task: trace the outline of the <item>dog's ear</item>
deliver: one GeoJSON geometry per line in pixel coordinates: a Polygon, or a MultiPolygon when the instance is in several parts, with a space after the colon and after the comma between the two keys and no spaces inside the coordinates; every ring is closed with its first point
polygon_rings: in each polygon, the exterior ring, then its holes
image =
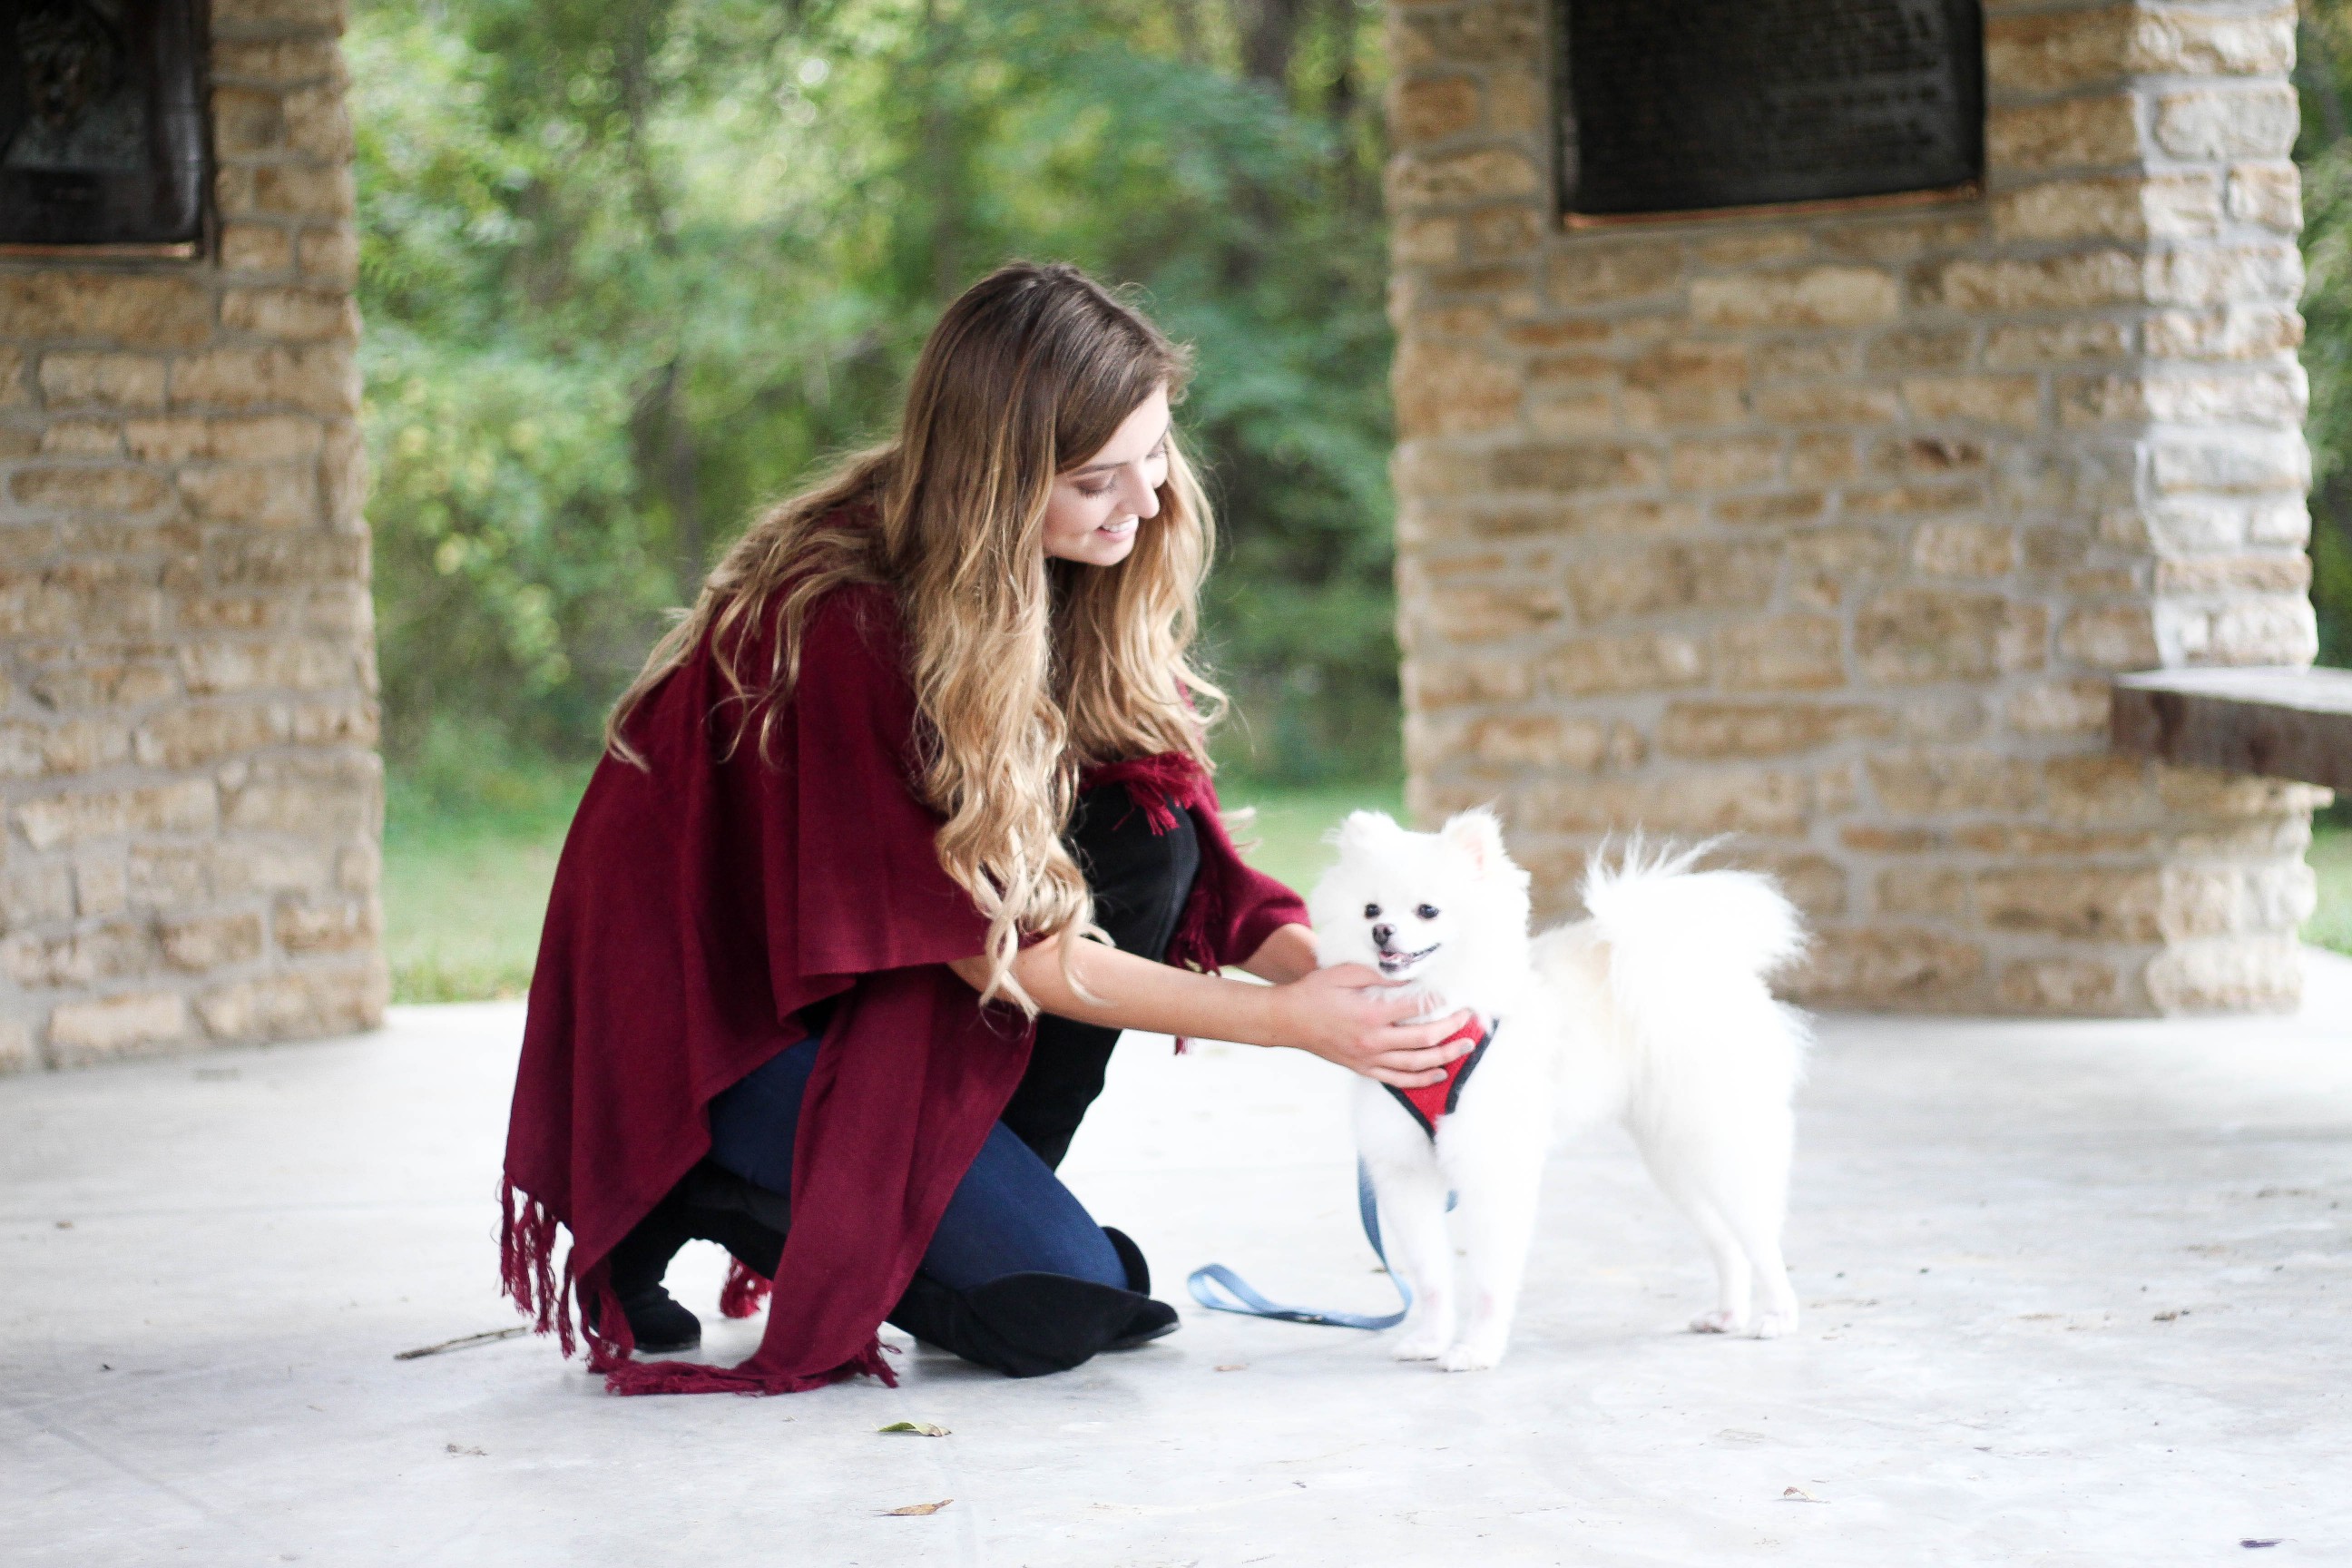
{"type": "Polygon", "coordinates": [[[1368,848],[1401,832],[1398,826],[1389,814],[1369,810],[1358,810],[1351,813],[1326,835],[1326,840],[1344,854],[1368,848]]]}
{"type": "Polygon", "coordinates": [[[1468,858],[1475,874],[1482,878],[1491,877],[1507,864],[1499,820],[1491,809],[1481,807],[1456,814],[1440,829],[1440,837],[1448,847],[1468,858]]]}

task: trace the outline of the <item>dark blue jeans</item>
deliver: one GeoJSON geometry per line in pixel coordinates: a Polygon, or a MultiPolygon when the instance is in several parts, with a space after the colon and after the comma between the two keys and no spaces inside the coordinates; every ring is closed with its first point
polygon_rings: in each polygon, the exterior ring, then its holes
{"type": "MultiPolygon", "coordinates": [[[[1052,1273],[1125,1289],[1127,1273],[1107,1236],[1042,1159],[1000,1121],[958,1186],[921,1262],[921,1272],[951,1289],[967,1290],[1013,1273],[1052,1273]]],[[[817,1058],[818,1041],[813,1037],[787,1049],[710,1101],[711,1160],[732,1173],[773,1193],[789,1194],[800,1102],[817,1058]]]]}
{"type": "MultiPolygon", "coordinates": [[[[1102,1084],[1118,1030],[1043,1016],[1024,1079],[951,1198],[919,1272],[945,1289],[961,1293],[1015,1274],[1051,1274],[1123,1289],[1130,1283],[1115,1247],[1053,1173],[1102,1084]]],[[[1118,948],[1162,961],[1200,866],[1196,830],[1187,812],[1159,831],[1121,784],[1083,791],[1074,810],[1068,841],[1095,896],[1096,918],[1118,948]]],[[[713,1163],[773,1194],[789,1194],[797,1118],[818,1047],[814,1038],[791,1047],[710,1102],[713,1163]]]]}

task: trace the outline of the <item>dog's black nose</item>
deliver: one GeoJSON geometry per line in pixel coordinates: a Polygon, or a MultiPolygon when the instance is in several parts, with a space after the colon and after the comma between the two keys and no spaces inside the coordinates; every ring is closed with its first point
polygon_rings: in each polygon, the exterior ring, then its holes
{"type": "Polygon", "coordinates": [[[1394,931],[1392,926],[1386,924],[1376,924],[1371,929],[1371,935],[1377,946],[1385,949],[1390,945],[1394,931]]]}

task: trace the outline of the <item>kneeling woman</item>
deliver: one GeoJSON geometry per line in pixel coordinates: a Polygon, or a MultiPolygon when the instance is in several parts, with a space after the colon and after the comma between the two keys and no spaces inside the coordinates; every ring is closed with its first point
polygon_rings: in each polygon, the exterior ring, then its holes
{"type": "Polygon", "coordinates": [[[898,437],[764,516],[730,552],[619,704],[560,864],[531,992],[507,1152],[506,1290],[571,1352],[574,1300],[593,1366],[617,1392],[793,1391],[885,1367],[875,1332],[886,1317],[926,1341],[1015,1375],[1055,1370],[1174,1327],[1132,1243],[1096,1224],[1054,1174],[1122,1027],[1299,1048],[1402,1087],[1433,1081],[1464,1046],[1438,1044],[1457,1020],[1403,1026],[1412,1005],[1364,968],[1318,969],[1297,897],[1242,864],[1218,819],[1200,708],[1217,694],[1187,660],[1212,522],[1169,425],[1185,360],[1147,321],[1071,268],[1012,265],[950,305],[919,354],[898,437]],[[773,1280],[761,1348],[732,1369],[632,1359],[632,1352],[692,1349],[699,1326],[660,1286],[668,1258],[690,1237],[719,1240],[736,1256],[735,1307],[773,1280]],[[1215,976],[1227,966],[1275,982],[1263,987],[1215,976]]]}

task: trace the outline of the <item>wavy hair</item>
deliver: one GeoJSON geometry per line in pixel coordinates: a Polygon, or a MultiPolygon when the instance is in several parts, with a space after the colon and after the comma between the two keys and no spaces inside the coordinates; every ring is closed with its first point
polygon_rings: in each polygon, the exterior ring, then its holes
{"type": "Polygon", "coordinates": [[[1036,1011],[1009,971],[1024,934],[1063,937],[1066,974],[1076,936],[1095,931],[1086,880],[1062,842],[1082,765],[1178,751],[1208,766],[1204,736],[1225,698],[1191,660],[1200,587],[1213,551],[1213,521],[1203,490],[1171,433],[1158,516],[1141,521],[1129,556],[1107,569],[1046,558],[1043,527],[1055,478],[1094,456],[1157,387],[1181,397],[1191,358],[1135,309],[1072,266],[1013,263],[982,279],[946,309],[918,356],[896,438],[847,458],[814,485],[765,511],[709,574],[695,604],[660,640],[607,721],[606,745],[618,757],[645,766],[625,736],[628,721],[656,687],[708,640],[739,714],[730,746],[740,746],[756,713],[762,754],[798,673],[801,637],[814,605],[846,584],[887,584],[898,602],[920,724],[920,793],[945,819],[935,838],[940,865],[988,916],[989,983],[982,994],[1036,1011]],[[768,658],[746,668],[745,651],[772,616],[768,658]]]}

